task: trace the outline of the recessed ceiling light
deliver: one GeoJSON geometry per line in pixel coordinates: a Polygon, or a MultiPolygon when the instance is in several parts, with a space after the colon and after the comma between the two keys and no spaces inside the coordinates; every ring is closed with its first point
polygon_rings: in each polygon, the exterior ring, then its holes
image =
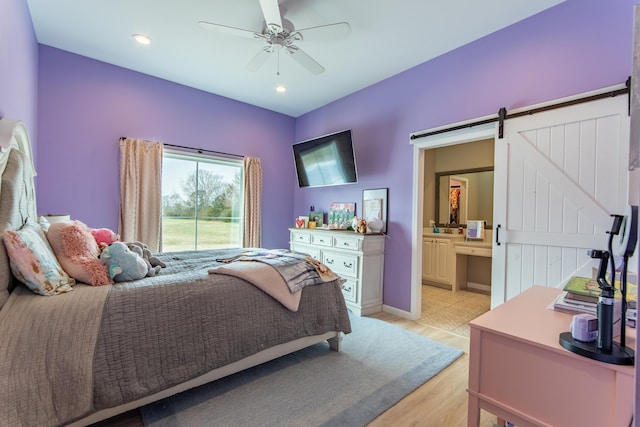
{"type": "Polygon", "coordinates": [[[284,85],[279,85],[276,87],[276,91],[279,93],[283,93],[286,92],[287,89],[286,88],[284,85]]]}
{"type": "Polygon", "coordinates": [[[151,43],[151,39],[147,36],[143,34],[133,34],[132,36],[136,41],[137,42],[144,45],[148,45],[151,43]]]}

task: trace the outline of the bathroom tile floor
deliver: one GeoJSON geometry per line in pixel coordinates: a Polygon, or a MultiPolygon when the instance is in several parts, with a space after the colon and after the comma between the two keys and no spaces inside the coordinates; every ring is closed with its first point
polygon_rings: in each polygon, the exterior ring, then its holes
{"type": "Polygon", "coordinates": [[[482,314],[490,309],[490,295],[485,293],[462,290],[455,292],[449,290],[427,285],[422,285],[422,312],[421,317],[418,322],[464,337],[469,337],[469,329],[468,322],[482,314]]]}

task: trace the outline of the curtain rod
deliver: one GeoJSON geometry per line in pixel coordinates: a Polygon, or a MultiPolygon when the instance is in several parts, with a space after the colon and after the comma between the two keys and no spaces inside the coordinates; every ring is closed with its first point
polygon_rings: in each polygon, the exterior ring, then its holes
{"type": "Polygon", "coordinates": [[[225,156],[230,157],[234,157],[242,159],[246,156],[236,154],[223,152],[219,151],[197,148],[190,147],[164,143],[163,145],[170,147],[182,149],[191,150],[198,152],[199,154],[206,153],[211,153],[225,156]]]}
{"type": "MultiPolygon", "coordinates": [[[[186,150],[192,150],[198,152],[199,154],[206,153],[211,153],[220,155],[228,157],[233,157],[242,159],[246,156],[218,151],[192,147],[177,145],[166,143],[161,143],[165,146],[186,150]]],[[[126,137],[122,137],[119,139],[126,139],[126,137]]]]}
{"type": "MultiPolygon", "coordinates": [[[[630,94],[630,77],[625,83],[625,88],[618,89],[584,97],[532,109],[515,113],[509,115],[505,108],[501,108],[497,116],[495,117],[468,123],[462,125],[452,126],[428,132],[417,134],[410,135],[411,140],[427,137],[440,134],[495,122],[500,122],[501,126],[503,121],[507,119],[530,115],[540,112],[547,111],[573,105],[610,97],[613,97],[624,94],[630,94]]],[[[502,137],[502,131],[499,136],[502,137]]]]}

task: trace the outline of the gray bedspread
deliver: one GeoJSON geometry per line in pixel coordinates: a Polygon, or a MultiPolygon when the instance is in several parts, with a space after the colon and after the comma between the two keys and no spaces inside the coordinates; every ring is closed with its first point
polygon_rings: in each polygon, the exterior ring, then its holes
{"type": "Polygon", "coordinates": [[[56,426],[92,410],[93,363],[96,341],[105,301],[110,287],[94,287],[77,284],[73,292],[54,296],[38,296],[22,285],[17,285],[0,311],[0,426],[56,426]]]}
{"type": "Polygon", "coordinates": [[[265,349],[298,338],[334,330],[350,333],[350,324],[339,281],[307,288],[303,292],[299,310],[295,314],[254,286],[238,278],[207,274],[207,268],[214,266],[210,251],[166,254],[161,258],[168,266],[157,277],[113,286],[108,298],[96,347],[94,377],[94,405],[96,410],[121,404],[183,382],[194,377],[265,349]]]}
{"type": "MultiPolygon", "coordinates": [[[[34,381],[35,375],[15,373],[14,368],[27,369],[30,363],[4,361],[5,371],[9,369],[20,385],[9,392],[19,394],[11,397],[6,391],[0,402],[0,418],[11,413],[11,425],[61,425],[102,409],[119,405],[165,389],[275,345],[303,337],[335,330],[349,333],[351,328],[339,281],[304,288],[298,312],[292,312],[262,291],[243,280],[231,276],[207,274],[207,269],[216,265],[215,257],[234,255],[234,250],[169,253],[159,256],[168,265],[158,276],[109,286],[106,298],[85,306],[92,312],[74,316],[76,325],[84,319],[97,318],[97,337],[80,332],[91,327],[68,331],[68,338],[62,333],[47,330],[65,323],[66,313],[56,310],[54,324],[31,325],[40,337],[52,333],[59,344],[41,351],[47,360],[33,360],[34,364],[43,364],[35,384],[26,386],[24,381],[34,381]],[[57,393],[46,406],[52,410],[40,417],[37,399],[45,398],[35,392],[59,382],[65,393],[57,393]],[[84,348],[81,353],[65,355],[64,343],[73,341],[69,348],[84,348]],[[68,372],[82,381],[60,380],[68,372]],[[24,401],[18,409],[6,407],[24,401]],[[92,401],[87,409],[87,394],[92,396],[92,401]],[[59,363],[74,363],[65,368],[59,363]],[[19,412],[27,409],[32,415],[19,412]],[[87,385],[94,390],[87,393],[87,385]]],[[[76,299],[100,288],[83,287],[90,292],[77,292],[51,297],[24,294],[24,297],[42,304],[75,295],[76,299]]],[[[13,331],[3,331],[3,341],[10,335],[15,342],[27,338],[29,327],[13,325],[13,331]]],[[[19,355],[6,346],[3,357],[18,359],[19,355]]],[[[0,313],[12,318],[13,313],[4,306],[0,313]]],[[[74,304],[74,312],[82,305],[74,304]]]]}

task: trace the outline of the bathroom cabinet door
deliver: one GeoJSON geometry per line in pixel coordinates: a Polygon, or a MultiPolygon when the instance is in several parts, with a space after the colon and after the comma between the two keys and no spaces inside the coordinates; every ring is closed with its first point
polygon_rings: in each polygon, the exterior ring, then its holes
{"type": "Polygon", "coordinates": [[[435,262],[434,266],[435,280],[447,284],[452,284],[450,271],[451,271],[452,260],[450,254],[451,242],[448,240],[434,239],[434,244],[433,248],[435,257],[433,257],[435,262]]]}
{"type": "Polygon", "coordinates": [[[423,239],[422,262],[422,279],[427,281],[434,280],[435,275],[434,272],[434,253],[433,246],[434,248],[434,243],[433,239],[423,239]]]}
{"type": "Polygon", "coordinates": [[[423,238],[423,261],[422,265],[423,271],[422,277],[424,281],[436,282],[449,285],[452,285],[452,264],[454,261],[451,255],[452,245],[451,241],[447,239],[423,238]]]}

